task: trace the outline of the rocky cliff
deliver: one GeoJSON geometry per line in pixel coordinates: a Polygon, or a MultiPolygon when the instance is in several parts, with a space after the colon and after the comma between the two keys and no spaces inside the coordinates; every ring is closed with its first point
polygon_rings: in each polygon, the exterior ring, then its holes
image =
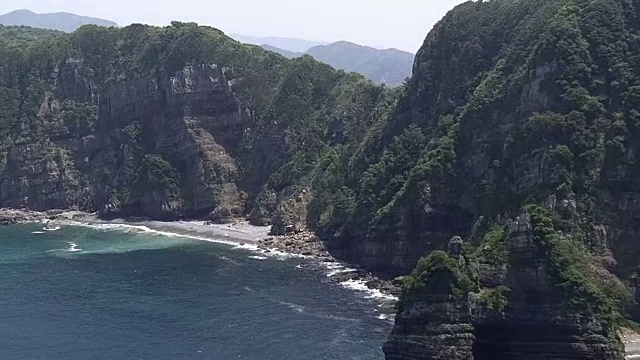
{"type": "Polygon", "coordinates": [[[233,41],[216,29],[178,22],[164,28],[135,25],[118,30],[86,26],[69,35],[0,28],[0,122],[0,206],[35,208],[74,207],[98,211],[105,217],[141,215],[162,219],[197,217],[219,220],[246,214],[253,223],[272,224],[275,234],[312,229],[333,254],[378,273],[394,277],[414,272],[406,284],[396,328],[384,350],[394,359],[486,357],[489,352],[514,357],[618,359],[621,355],[618,328],[640,320],[638,303],[637,231],[639,171],[636,162],[640,136],[640,24],[637,0],[499,0],[466,3],[455,8],[432,29],[417,55],[411,80],[397,90],[379,87],[357,75],[337,71],[306,56],[293,60],[233,41]]]}
{"type": "MultiPolygon", "coordinates": [[[[164,29],[136,25],[123,29],[84,27],[68,38],[58,33],[46,34],[59,41],[17,38],[13,41],[30,51],[6,53],[6,58],[33,64],[30,68],[7,68],[2,89],[33,102],[16,106],[14,116],[11,102],[6,105],[7,115],[2,120],[10,136],[3,144],[4,167],[0,176],[0,202],[3,206],[31,208],[37,210],[74,207],[99,212],[104,217],[127,216],[149,216],[157,219],[202,218],[220,221],[249,214],[255,223],[271,223],[275,214],[303,189],[304,179],[329,141],[336,145],[350,141],[357,142],[358,132],[345,133],[372,120],[366,116],[354,118],[344,103],[361,96],[370,108],[386,92],[361,77],[338,72],[307,57],[289,62],[275,54],[234,42],[216,30],[195,25],[176,23],[164,29]],[[22,88],[12,83],[12,76],[30,78],[37,86],[22,88]],[[47,53],[40,63],[34,64],[43,52],[47,53]]],[[[290,222],[294,221],[290,213],[280,212],[290,222]]]]}
{"type": "Polygon", "coordinates": [[[447,240],[458,234],[467,240],[464,254],[459,258],[440,254],[439,262],[450,262],[448,281],[441,271],[428,271],[432,257],[421,260],[406,286],[395,329],[384,349],[388,359],[488,358],[563,359],[622,359],[618,330],[630,319],[637,320],[637,295],[635,210],[636,176],[629,166],[635,163],[638,77],[638,3],[631,1],[495,1],[463,4],[452,11],[432,31],[418,55],[413,78],[408,87],[406,118],[410,124],[426,118],[422,130],[433,145],[427,145],[426,160],[414,169],[389,208],[385,226],[396,234],[393,245],[398,252],[398,237],[426,253],[446,249],[447,240]],[[534,210],[526,204],[543,205],[547,210],[534,210]],[[450,129],[444,136],[437,133],[440,126],[450,129]]]}
{"type": "Polygon", "coordinates": [[[493,234],[496,238],[482,242],[478,247],[464,245],[459,237],[450,240],[448,253],[437,251],[419,263],[414,273],[405,279],[405,289],[394,329],[384,348],[387,359],[405,360],[411,359],[623,359],[623,348],[618,336],[616,323],[619,315],[606,297],[613,293],[625,293],[625,288],[611,274],[595,273],[588,258],[577,256],[579,244],[568,238],[555,237],[551,222],[548,212],[540,208],[529,208],[507,225],[493,234]],[[559,265],[570,257],[571,264],[566,263],[559,265]]]}
{"type": "Polygon", "coordinates": [[[145,214],[160,219],[182,216],[223,218],[242,215],[244,210],[243,194],[237,186],[238,176],[237,162],[227,153],[241,140],[248,117],[244,108],[232,92],[228,69],[212,65],[188,66],[166,78],[154,79],[148,76],[122,81],[101,90],[89,79],[82,76],[83,59],[69,58],[60,66],[55,82],[55,92],[45,94],[37,119],[45,130],[31,142],[12,144],[7,153],[6,172],[2,184],[2,203],[14,207],[26,206],[37,210],[74,207],[100,211],[104,216],[145,214]]]}

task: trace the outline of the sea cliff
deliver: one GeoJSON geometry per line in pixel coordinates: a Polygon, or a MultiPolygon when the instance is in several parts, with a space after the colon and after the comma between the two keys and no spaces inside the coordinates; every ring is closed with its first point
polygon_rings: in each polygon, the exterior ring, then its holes
{"type": "Polygon", "coordinates": [[[636,0],[500,0],[461,3],[432,28],[416,57],[412,78],[396,90],[375,85],[361,76],[337,71],[306,56],[292,60],[230,39],[217,29],[179,22],[163,28],[138,25],[113,30],[86,25],[71,35],[23,29],[23,37],[0,27],[0,85],[0,206],[36,209],[69,208],[98,212],[104,218],[135,215],[167,220],[194,218],[221,221],[244,215],[254,224],[272,225],[273,236],[313,233],[332,255],[390,279],[408,274],[396,327],[385,348],[390,359],[419,359],[482,356],[495,352],[510,357],[619,359],[623,354],[618,330],[640,321],[638,301],[638,169],[640,88],[640,24],[636,0]]]}

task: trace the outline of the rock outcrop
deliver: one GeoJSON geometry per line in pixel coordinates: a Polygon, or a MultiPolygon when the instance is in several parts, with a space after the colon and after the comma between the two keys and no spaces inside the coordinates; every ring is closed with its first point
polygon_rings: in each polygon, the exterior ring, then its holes
{"type": "Polygon", "coordinates": [[[26,206],[38,210],[78,206],[86,210],[99,211],[105,216],[145,215],[161,219],[189,216],[222,220],[243,215],[246,195],[238,188],[239,174],[237,162],[230,154],[241,140],[247,124],[246,110],[231,90],[232,78],[230,69],[209,65],[189,66],[167,78],[157,80],[147,76],[114,84],[101,91],[88,79],[80,75],[85,70],[82,59],[67,59],[58,72],[56,80],[56,93],[45,98],[38,116],[45,129],[41,137],[14,143],[7,156],[7,175],[2,183],[0,202],[15,207],[26,206]]]}
{"type": "Polygon", "coordinates": [[[176,22],[164,28],[135,25],[120,29],[83,28],[70,35],[32,33],[18,37],[0,27],[0,159],[0,206],[92,210],[106,217],[140,215],[161,219],[197,217],[220,221],[245,214],[255,224],[272,224],[274,235],[312,230],[332,254],[378,274],[394,277],[411,272],[397,326],[385,349],[390,358],[479,357],[495,352],[506,358],[619,358],[617,329],[625,319],[640,322],[640,309],[629,294],[639,294],[638,248],[640,116],[640,51],[637,1],[603,0],[492,0],[461,3],[433,28],[416,56],[412,78],[398,90],[376,86],[359,75],[339,72],[306,56],[291,60],[229,39],[217,29],[176,22]],[[532,226],[521,216],[516,227],[508,224],[527,208],[532,226]]]}
{"type": "Polygon", "coordinates": [[[536,233],[529,213],[524,211],[510,227],[509,232],[505,237],[506,257],[498,263],[486,263],[487,259],[468,254],[460,253],[461,245],[459,237],[451,240],[448,254],[438,252],[421,261],[405,287],[394,329],[383,349],[388,360],[468,359],[525,359],[530,360],[553,359],[600,359],[619,360],[623,358],[622,346],[609,310],[591,310],[599,304],[584,305],[589,299],[569,299],[562,289],[550,259],[540,256],[547,251],[536,233]]]}

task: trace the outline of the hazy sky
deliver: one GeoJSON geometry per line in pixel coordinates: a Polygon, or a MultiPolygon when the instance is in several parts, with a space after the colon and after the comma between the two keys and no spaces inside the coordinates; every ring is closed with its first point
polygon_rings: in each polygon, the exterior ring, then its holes
{"type": "Polygon", "coordinates": [[[192,21],[218,28],[225,32],[256,36],[286,36],[325,41],[345,40],[373,46],[392,47],[414,52],[418,49],[428,31],[445,13],[464,0],[243,0],[46,0],[0,0],[0,14],[23,8],[39,13],[64,11],[112,20],[121,25],[127,25],[134,22],[166,26],[171,20],[192,21]]]}

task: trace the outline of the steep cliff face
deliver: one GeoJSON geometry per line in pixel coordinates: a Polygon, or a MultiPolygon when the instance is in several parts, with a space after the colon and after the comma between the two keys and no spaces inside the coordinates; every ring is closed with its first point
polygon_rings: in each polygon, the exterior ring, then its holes
{"type": "MultiPolygon", "coordinates": [[[[403,306],[385,350],[388,359],[477,358],[534,359],[562,358],[619,359],[623,357],[617,333],[628,317],[637,321],[636,193],[637,175],[635,170],[638,70],[638,2],[629,1],[501,1],[466,3],[455,9],[432,30],[417,58],[414,75],[404,100],[410,103],[403,118],[412,123],[422,123],[421,130],[435,146],[427,145],[427,161],[413,169],[386,216],[390,228],[402,242],[420,244],[429,241],[433,246],[413,245],[427,253],[444,248],[446,235],[461,235],[469,241],[456,274],[465,274],[473,283],[456,297],[432,292],[418,293],[410,286],[404,289],[403,306]],[[517,217],[516,226],[508,225],[526,204],[544,204],[549,214],[534,210],[517,217]],[[428,216],[432,209],[443,207],[451,219],[434,223],[428,216]],[[440,230],[425,237],[422,228],[434,226],[440,230]],[[439,126],[450,129],[445,137],[433,131],[439,126]],[[504,236],[496,236],[495,227],[508,229],[504,236]],[[470,60],[468,68],[461,67],[460,59],[470,60]],[[417,195],[429,191],[431,198],[417,195]]],[[[427,287],[441,282],[441,278],[421,275],[420,260],[412,281],[427,287]]]]}
{"type": "Polygon", "coordinates": [[[244,194],[238,187],[239,172],[237,162],[230,154],[241,140],[249,119],[245,108],[231,90],[232,78],[230,69],[210,65],[188,66],[169,77],[157,79],[146,76],[133,80],[125,80],[98,90],[92,80],[80,75],[86,69],[81,58],[66,59],[59,70],[55,83],[56,92],[45,96],[37,120],[45,129],[40,137],[24,143],[16,142],[8,151],[6,172],[3,184],[2,202],[11,206],[26,206],[39,210],[77,206],[84,209],[101,211],[104,216],[127,215],[146,215],[158,218],[172,218],[181,216],[208,217],[220,220],[242,215],[244,211],[244,194]]]}
{"type": "Polygon", "coordinates": [[[196,67],[186,67],[168,78],[154,79],[146,77],[131,82],[125,81],[110,88],[101,96],[98,130],[107,150],[99,154],[94,163],[94,168],[107,172],[97,204],[104,204],[101,210],[106,214],[146,214],[157,218],[187,216],[221,219],[241,215],[243,211],[242,191],[238,187],[238,165],[230,153],[241,139],[248,122],[246,110],[231,91],[231,70],[213,65],[201,65],[196,67]],[[115,178],[108,174],[118,174],[115,178]]]}
{"type": "Polygon", "coordinates": [[[461,251],[461,240],[451,240],[448,254],[436,252],[420,262],[412,275],[406,281],[403,298],[393,331],[384,347],[387,359],[401,360],[434,359],[623,359],[622,345],[618,337],[615,311],[606,302],[602,286],[609,280],[588,274],[589,263],[582,264],[574,258],[571,265],[587,272],[583,277],[562,273],[571,269],[558,269],[557,261],[567,254],[562,246],[579,246],[569,239],[544,239],[540,214],[545,212],[538,209],[523,212],[515,221],[506,226],[507,231],[497,243],[483,242],[475,253],[470,246],[461,251]],[[486,255],[501,243],[503,250],[502,259],[486,255]]]}
{"type": "MultiPolygon", "coordinates": [[[[455,8],[431,31],[416,58],[413,77],[402,91],[389,116],[383,116],[368,133],[356,152],[335,160],[334,168],[343,168],[338,184],[343,190],[346,212],[325,222],[317,229],[335,250],[351,260],[364,263],[370,268],[396,275],[409,273],[419,257],[432,251],[446,248],[447,240],[456,235],[471,236],[478,218],[514,217],[522,206],[528,203],[542,203],[550,194],[574,202],[577,212],[585,215],[593,226],[604,226],[609,248],[620,261],[617,273],[632,281],[633,246],[636,183],[635,156],[637,145],[635,139],[638,99],[638,37],[637,4],[632,1],[505,1],[469,2],[455,8]]],[[[332,187],[316,188],[316,197],[335,197],[332,187]]]]}
{"type": "Polygon", "coordinates": [[[629,294],[638,294],[637,235],[640,129],[640,25],[637,0],[497,0],[465,3],[455,8],[430,32],[416,58],[411,81],[396,90],[376,86],[357,75],[339,72],[306,56],[293,60],[233,41],[216,29],[181,23],[164,28],[135,25],[121,29],[85,27],[70,35],[31,33],[24,36],[0,38],[0,114],[0,205],[31,208],[75,207],[99,211],[103,216],[144,215],[162,219],[193,217],[221,220],[244,214],[257,224],[273,224],[276,234],[312,228],[335,255],[391,277],[407,274],[419,263],[405,292],[396,329],[385,349],[390,358],[486,357],[487,353],[503,354],[505,358],[619,358],[617,329],[625,319],[640,320],[640,311],[629,294]],[[454,235],[466,239],[463,256],[442,254],[454,235]],[[549,215],[533,209],[543,204],[549,215]]]}
{"type": "Polygon", "coordinates": [[[307,56],[289,61],[276,54],[235,42],[217,30],[192,24],[175,23],[165,29],[136,25],[121,29],[107,29],[88,25],[69,35],[55,33],[6,39],[17,50],[7,47],[0,86],[1,94],[20,100],[15,103],[7,99],[0,121],[7,136],[0,150],[5,159],[0,176],[0,202],[3,206],[28,207],[39,210],[61,207],[75,207],[98,212],[104,217],[127,216],[148,216],[159,219],[204,218],[220,221],[248,214],[255,223],[270,224],[275,216],[283,231],[295,223],[298,229],[306,226],[306,208],[312,196],[309,186],[319,159],[337,146],[356,147],[368,125],[374,121],[373,108],[390,92],[356,75],[337,71],[307,56]]]}

